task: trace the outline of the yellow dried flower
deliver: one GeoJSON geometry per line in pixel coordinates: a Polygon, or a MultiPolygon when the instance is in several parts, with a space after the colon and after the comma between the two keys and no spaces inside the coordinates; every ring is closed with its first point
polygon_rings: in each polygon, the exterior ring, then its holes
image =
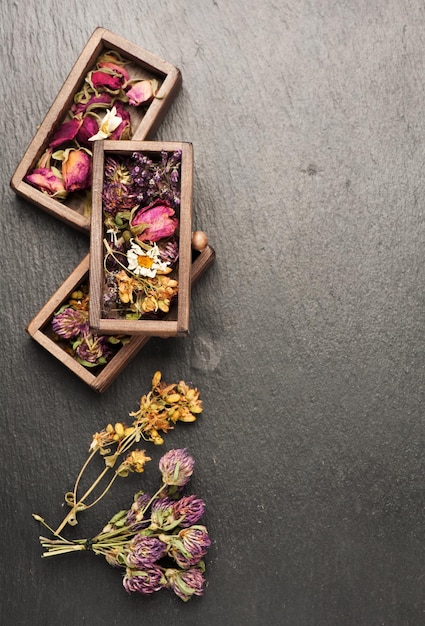
{"type": "Polygon", "coordinates": [[[133,450],[127,457],[124,462],[131,470],[135,472],[140,473],[144,471],[144,466],[147,462],[151,460],[151,457],[147,457],[144,450],[133,450]]]}
{"type": "Polygon", "coordinates": [[[162,376],[160,371],[156,371],[152,379],[152,387],[154,388],[158,386],[161,380],[161,378],[162,376]]]}

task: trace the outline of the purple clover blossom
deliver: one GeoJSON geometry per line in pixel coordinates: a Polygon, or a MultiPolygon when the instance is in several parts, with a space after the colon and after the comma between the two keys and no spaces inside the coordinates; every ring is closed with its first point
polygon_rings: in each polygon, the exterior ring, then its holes
{"type": "Polygon", "coordinates": [[[172,267],[176,264],[179,257],[179,248],[177,239],[173,239],[168,241],[164,244],[160,244],[159,247],[160,253],[160,257],[163,262],[168,262],[172,267]]]}
{"type": "Polygon", "coordinates": [[[157,527],[163,529],[165,529],[169,524],[174,525],[175,520],[173,513],[174,509],[174,500],[168,497],[155,500],[152,505],[151,514],[151,521],[152,527],[157,527]]]}
{"type": "Polygon", "coordinates": [[[133,206],[137,204],[137,199],[133,189],[133,180],[124,162],[115,158],[107,157],[105,161],[104,180],[102,193],[103,209],[105,213],[115,216],[118,212],[130,210],[133,206]]]}
{"type": "Polygon", "coordinates": [[[132,568],[143,569],[151,566],[165,554],[166,544],[157,537],[151,536],[136,535],[131,542],[130,548],[130,552],[127,557],[127,565],[132,568]]]}
{"type": "Polygon", "coordinates": [[[98,336],[92,333],[84,333],[81,339],[81,343],[77,346],[75,351],[78,358],[87,363],[98,365],[102,358],[104,362],[111,356],[113,352],[108,342],[107,337],[102,336],[98,336]]]}
{"type": "Polygon", "coordinates": [[[75,337],[84,332],[87,327],[88,312],[84,310],[67,307],[62,311],[55,314],[52,320],[52,328],[55,333],[61,337],[68,339],[75,337]]]}
{"type": "Polygon", "coordinates": [[[128,567],[126,573],[123,579],[123,586],[128,593],[135,592],[146,594],[150,594],[163,588],[166,582],[163,576],[161,568],[156,565],[152,565],[142,570],[133,570],[128,567]]]}
{"type": "Polygon", "coordinates": [[[186,602],[194,595],[202,597],[205,580],[202,570],[197,567],[192,567],[183,571],[170,568],[165,571],[166,578],[170,587],[179,598],[186,602]]]}
{"type": "Polygon", "coordinates": [[[180,526],[187,528],[197,523],[202,516],[205,510],[205,504],[203,500],[193,495],[181,497],[181,499],[175,502],[173,506],[175,519],[184,518],[179,521],[180,526]]]}
{"type": "Polygon", "coordinates": [[[189,528],[184,528],[178,533],[177,538],[171,540],[171,544],[169,552],[170,556],[175,560],[178,565],[184,569],[188,568],[199,563],[207,551],[211,543],[207,529],[203,526],[194,526],[189,528]]]}
{"type": "Polygon", "coordinates": [[[126,525],[134,531],[141,530],[148,527],[150,523],[150,519],[145,519],[148,517],[144,510],[148,505],[151,499],[150,495],[146,493],[141,493],[137,495],[131,507],[127,512],[125,520],[126,525]]]}
{"type": "Polygon", "coordinates": [[[167,485],[182,486],[186,485],[193,472],[194,460],[184,447],[183,449],[179,449],[171,450],[162,457],[159,462],[159,466],[162,476],[163,483],[167,485]]]}

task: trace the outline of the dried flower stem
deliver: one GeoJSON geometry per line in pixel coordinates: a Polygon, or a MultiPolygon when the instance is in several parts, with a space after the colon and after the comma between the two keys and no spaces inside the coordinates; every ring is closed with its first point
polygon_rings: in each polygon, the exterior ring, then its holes
{"type": "MultiPolygon", "coordinates": [[[[151,392],[141,397],[139,410],[128,414],[135,419],[131,426],[127,428],[123,423],[109,424],[103,431],[94,434],[88,457],[82,466],[77,477],[72,491],[66,494],[65,499],[71,509],[56,530],[49,529],[55,536],[60,538],[60,533],[67,524],[76,526],[78,513],[94,506],[106,495],[118,477],[125,477],[131,472],[144,472],[144,465],[150,458],[145,456],[144,451],[136,450],[129,452],[131,448],[142,440],[153,442],[158,445],[163,443],[163,438],[158,434],[159,429],[165,432],[171,429],[177,421],[194,422],[198,414],[202,412],[202,403],[197,389],[188,386],[184,381],[169,385],[161,381],[161,373],[157,372],[153,375],[151,392]],[[80,498],[78,492],[82,478],[94,457],[100,455],[106,465],[80,498]],[[112,477],[98,496],[90,503],[86,504],[86,500],[99,485],[112,468],[116,468],[112,477]]],[[[146,510],[162,490],[163,485],[147,505],[146,510]]]]}

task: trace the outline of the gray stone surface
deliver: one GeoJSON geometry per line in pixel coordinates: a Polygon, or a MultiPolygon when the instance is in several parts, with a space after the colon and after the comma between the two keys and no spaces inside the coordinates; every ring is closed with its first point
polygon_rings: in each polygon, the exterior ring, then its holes
{"type": "MultiPolygon", "coordinates": [[[[299,0],[265,1],[244,0],[85,2],[3,2],[0,38],[2,49],[1,288],[2,428],[2,595],[0,621],[3,626],[52,626],[116,624],[344,626],[421,626],[424,622],[424,398],[425,338],[424,258],[425,12],[420,0],[299,0]],[[193,141],[195,152],[195,226],[208,232],[218,262],[194,289],[189,338],[151,341],[102,397],[95,394],[25,335],[25,326],[88,251],[88,239],[18,197],[8,188],[10,177],[87,39],[97,26],[106,27],[181,68],[184,87],[155,138],[193,141]],[[204,598],[184,604],[166,591],[147,599],[125,595],[119,573],[89,554],[41,561],[35,511],[54,524],[62,519],[62,494],[70,488],[94,432],[134,410],[157,368],[167,380],[192,379],[201,390],[206,410],[196,424],[175,428],[165,447],[187,446],[197,459],[192,489],[207,500],[206,522],[213,540],[207,561],[208,586],[204,598]]],[[[127,504],[134,481],[82,518],[78,533],[92,535],[112,512],[127,504]]],[[[162,450],[150,450],[156,462],[162,450]]],[[[151,466],[145,480],[155,480],[151,466]]]]}

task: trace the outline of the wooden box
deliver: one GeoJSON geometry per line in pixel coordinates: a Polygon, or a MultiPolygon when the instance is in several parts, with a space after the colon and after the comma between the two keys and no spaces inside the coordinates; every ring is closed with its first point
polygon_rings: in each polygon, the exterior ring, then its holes
{"type": "Polygon", "coordinates": [[[51,196],[52,188],[49,195],[27,182],[25,177],[39,166],[41,159],[44,166],[46,151],[62,124],[69,119],[69,112],[74,103],[74,97],[81,91],[89,72],[93,70],[99,57],[107,51],[119,54],[126,63],[125,67],[131,79],[156,80],[155,86],[158,88],[152,101],[139,106],[122,105],[130,115],[131,138],[137,140],[151,138],[159,126],[181,86],[181,75],[179,70],[167,62],[105,29],[97,28],[87,43],[25,153],[10,181],[11,186],[16,193],[42,209],[81,231],[88,233],[90,225],[90,195],[82,191],[71,191],[63,201],[51,196]]]}
{"type": "MultiPolygon", "coordinates": [[[[130,361],[149,340],[151,336],[147,335],[128,336],[128,342],[118,348],[107,364],[89,369],[76,360],[67,350],[67,342],[59,341],[52,328],[52,321],[54,314],[66,304],[71,296],[82,284],[86,284],[89,278],[89,255],[87,255],[28,325],[26,329],[29,335],[95,391],[100,393],[105,391],[130,361]]],[[[213,263],[215,256],[214,249],[208,245],[200,252],[192,251],[192,262],[190,270],[191,284],[195,284],[200,277],[213,263]]]]}
{"type": "MultiPolygon", "coordinates": [[[[104,141],[96,143],[94,152],[93,193],[90,240],[90,326],[102,334],[137,334],[164,337],[186,334],[189,329],[191,247],[192,227],[193,148],[189,142],[104,141]],[[171,219],[176,229],[172,234],[173,244],[178,246],[178,258],[169,277],[160,275],[162,270],[152,270],[153,278],[141,273],[149,270],[139,268],[138,262],[148,262],[146,257],[171,237],[154,239],[167,231],[171,219]],[[122,198],[112,187],[113,196],[109,197],[110,182],[123,167],[126,172],[131,171],[130,181],[135,181],[135,157],[138,163],[148,161],[149,165],[141,165],[137,170],[141,187],[130,185],[131,192],[125,195],[124,204],[127,208],[112,218],[110,211],[116,211],[116,205],[120,206],[122,198]],[[156,216],[148,229],[135,235],[134,223],[138,220],[142,222],[149,221],[148,214],[170,210],[173,217],[165,216],[166,225],[164,229],[155,227],[162,222],[156,216]],[[165,304],[161,300],[161,282],[176,283],[175,292],[165,304]],[[130,284],[136,285],[130,293],[130,301],[124,306],[120,291],[130,284]],[[177,162],[176,182],[169,193],[169,170],[177,162]],[[106,289],[108,299],[112,289],[116,289],[113,307],[106,311],[106,289]],[[131,269],[130,255],[134,253],[138,249],[137,264],[131,269]],[[116,226],[119,215],[125,216],[124,226],[116,226]],[[165,193],[171,201],[158,199],[157,195],[165,193]],[[131,197],[135,190],[142,189],[141,194],[131,197]],[[112,272],[107,265],[112,261],[115,266],[112,272]],[[142,252],[140,246],[145,246],[150,253],[142,252]],[[153,209],[155,204],[164,205],[153,209]],[[130,162],[133,169],[127,170],[130,162]],[[140,238],[145,238],[139,246],[140,238]],[[114,282],[111,288],[108,281],[114,282]]],[[[163,269],[165,273],[171,271],[171,264],[163,269]]],[[[144,225],[135,227],[144,229],[144,225]]]]}

